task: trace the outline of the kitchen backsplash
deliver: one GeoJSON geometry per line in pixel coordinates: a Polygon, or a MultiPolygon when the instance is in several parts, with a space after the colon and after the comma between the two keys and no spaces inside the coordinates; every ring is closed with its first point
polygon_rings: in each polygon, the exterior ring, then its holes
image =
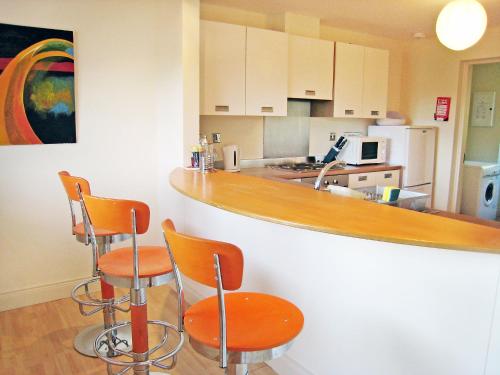
{"type": "Polygon", "coordinates": [[[368,126],[374,123],[372,119],[348,119],[326,118],[314,117],[310,118],[309,139],[309,155],[314,155],[318,157],[322,157],[326,154],[336,141],[330,141],[330,133],[335,133],[336,140],[337,139],[346,132],[359,132],[366,136],[368,130],[368,126]]]}
{"type": "Polygon", "coordinates": [[[212,133],[221,133],[222,143],[216,145],[218,160],[222,160],[222,145],[237,144],[240,149],[241,159],[263,159],[263,117],[253,116],[200,116],[200,134],[206,135],[210,143],[212,142],[212,133]]]}
{"type": "Polygon", "coordinates": [[[276,158],[285,157],[308,156],[309,149],[310,105],[310,101],[300,100],[289,100],[287,108],[288,117],[264,117],[264,146],[263,150],[264,158],[276,158]]]}
{"type": "Polygon", "coordinates": [[[222,159],[222,145],[237,144],[240,148],[241,159],[255,159],[313,155],[320,157],[326,154],[335,141],[330,141],[330,133],[335,133],[336,138],[347,132],[359,132],[366,135],[368,125],[374,124],[372,119],[342,119],[309,117],[310,102],[290,100],[288,104],[288,117],[232,116],[200,116],[200,134],[205,134],[211,143],[213,133],[221,133],[222,143],[217,146],[218,160],[222,159]]]}

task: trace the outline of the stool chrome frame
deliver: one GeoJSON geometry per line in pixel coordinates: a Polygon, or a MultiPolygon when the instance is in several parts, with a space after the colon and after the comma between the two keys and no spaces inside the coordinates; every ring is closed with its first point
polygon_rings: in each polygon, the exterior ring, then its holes
{"type": "MultiPolygon", "coordinates": [[[[224,296],[223,282],[221,272],[220,259],[218,254],[214,253],[213,258],[216,277],[219,317],[219,327],[220,345],[218,349],[204,344],[190,336],[189,339],[190,344],[195,351],[207,358],[219,362],[219,367],[225,369],[225,375],[248,375],[248,364],[260,363],[281,357],[292,345],[294,341],[294,339],[278,347],[265,350],[255,351],[227,351],[227,333],[226,310],[224,296]]],[[[166,245],[171,261],[174,272],[178,293],[179,326],[184,332],[184,325],[185,303],[182,282],[179,270],[166,237],[164,236],[166,245]]]]}
{"type": "MultiPolygon", "coordinates": [[[[156,320],[147,320],[147,325],[155,325],[163,328],[163,332],[159,343],[152,348],[143,353],[135,353],[131,350],[126,351],[122,350],[112,341],[108,341],[111,351],[117,355],[128,357],[131,361],[125,361],[114,359],[112,357],[103,355],[100,349],[101,341],[110,335],[115,329],[131,328],[131,321],[117,323],[112,327],[106,329],[97,336],[94,343],[94,351],[97,357],[106,362],[108,375],[122,375],[132,369],[135,375],[166,375],[163,373],[150,371],[150,367],[155,367],[167,370],[173,369],[177,361],[177,355],[184,345],[184,334],[181,328],[164,321],[156,320]],[[168,344],[169,332],[173,332],[177,337],[177,344],[163,355],[153,358],[153,354],[168,344]],[[112,366],[124,367],[119,371],[115,373],[112,366]],[[162,363],[170,359],[168,364],[162,363]]],[[[152,277],[139,277],[139,249],[136,239],[137,234],[136,211],[131,209],[132,225],[133,273],[133,278],[113,276],[101,272],[101,278],[112,285],[130,289],[130,306],[140,307],[147,304],[146,288],[163,285],[173,280],[175,271],[152,277]]],[[[90,242],[97,247],[97,239],[82,196],[81,202],[83,211],[87,218],[90,242]]],[[[179,301],[181,291],[176,283],[178,299],[179,301]]]]}
{"type": "MultiPolygon", "coordinates": [[[[128,348],[131,341],[131,333],[129,328],[127,327],[113,329],[116,324],[115,310],[119,310],[124,312],[128,312],[130,308],[123,308],[118,306],[129,301],[129,296],[125,295],[119,298],[103,299],[99,299],[95,298],[90,295],[89,286],[94,284],[101,280],[97,267],[97,261],[99,256],[109,252],[111,243],[122,241],[130,237],[128,234],[115,234],[110,236],[100,236],[96,242],[92,247],[92,278],[86,280],[76,285],[71,292],[71,298],[78,304],[81,315],[86,316],[90,316],[103,310],[103,324],[96,324],[88,326],[79,332],[74,338],[73,345],[76,351],[86,356],[92,357],[96,357],[94,347],[95,339],[103,329],[112,329],[111,334],[109,334],[99,342],[99,352],[104,355],[111,357],[118,355],[112,348],[118,346],[128,348]],[[85,299],[78,297],[85,294],[85,299]],[[86,308],[91,308],[91,310],[86,310],[86,308]]],[[[76,225],[76,217],[73,205],[73,200],[68,197],[72,222],[72,230],[76,240],[87,246],[90,244],[89,228],[88,219],[82,207],[82,218],[84,229],[84,235],[73,232],[76,225]]],[[[79,197],[81,207],[82,201],[82,191],[79,183],[75,183],[75,188],[79,197]]]]}

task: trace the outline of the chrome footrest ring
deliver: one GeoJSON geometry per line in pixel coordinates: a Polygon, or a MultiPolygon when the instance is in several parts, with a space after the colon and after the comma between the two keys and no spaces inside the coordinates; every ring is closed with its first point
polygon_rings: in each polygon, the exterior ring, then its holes
{"type": "Polygon", "coordinates": [[[119,322],[111,328],[105,330],[99,335],[97,337],[94,344],[94,350],[98,358],[104,361],[109,365],[113,365],[122,367],[126,367],[116,374],[123,374],[135,366],[152,366],[168,370],[172,369],[176,363],[176,356],[181,349],[184,343],[184,336],[183,332],[179,332],[177,327],[167,322],[156,320],[148,320],[147,324],[157,325],[163,327],[163,334],[159,343],[147,352],[148,357],[167,344],[168,340],[169,332],[174,332],[178,338],[178,343],[164,355],[143,361],[133,361],[134,353],[127,351],[123,351],[116,347],[113,343],[109,343],[111,350],[115,352],[118,355],[123,355],[132,359],[131,361],[123,361],[103,356],[98,350],[99,342],[107,335],[115,329],[131,325],[131,322],[119,322]],[[169,364],[160,363],[168,359],[172,359],[169,364]]]}
{"type": "Polygon", "coordinates": [[[108,306],[115,309],[125,312],[129,311],[129,308],[127,309],[120,308],[118,305],[129,301],[130,298],[128,294],[124,295],[117,299],[99,299],[95,298],[90,295],[89,286],[90,285],[99,281],[100,281],[100,277],[95,277],[81,282],[74,286],[71,292],[71,296],[72,300],[79,304],[80,313],[85,316],[89,316],[94,314],[108,306]],[[83,299],[78,296],[84,294],[87,299],[83,299]],[[85,311],[85,307],[92,307],[92,309],[88,311],[85,311]],[[84,291],[80,291],[83,287],[84,291]]]}

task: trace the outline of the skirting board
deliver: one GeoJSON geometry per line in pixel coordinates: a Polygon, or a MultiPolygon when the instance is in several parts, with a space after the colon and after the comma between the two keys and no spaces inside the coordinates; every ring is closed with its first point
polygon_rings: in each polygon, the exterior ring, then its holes
{"type": "MultiPolygon", "coordinates": [[[[283,375],[315,375],[307,370],[294,360],[285,354],[285,355],[277,359],[265,363],[269,366],[277,373],[283,375]]],[[[183,287],[184,287],[184,293],[185,299],[187,303],[192,304],[200,300],[209,296],[205,295],[198,290],[194,288],[189,284],[185,283],[183,287]]]]}
{"type": "MultiPolygon", "coordinates": [[[[56,283],[38,286],[6,292],[0,294],[0,312],[13,309],[32,305],[69,297],[72,289],[76,284],[87,279],[88,278],[80,278],[78,279],[68,280],[56,283]]],[[[99,283],[92,283],[89,291],[95,291],[99,289],[99,283]]]]}

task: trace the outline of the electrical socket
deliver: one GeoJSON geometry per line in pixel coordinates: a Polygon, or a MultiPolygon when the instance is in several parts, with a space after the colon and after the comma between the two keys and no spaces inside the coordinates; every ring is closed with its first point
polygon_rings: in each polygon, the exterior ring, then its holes
{"type": "Polygon", "coordinates": [[[221,143],[222,141],[221,133],[212,133],[212,139],[213,143],[221,143]]]}
{"type": "Polygon", "coordinates": [[[329,140],[331,141],[335,141],[336,139],[336,133],[334,132],[330,132],[329,135],[329,140]]]}

